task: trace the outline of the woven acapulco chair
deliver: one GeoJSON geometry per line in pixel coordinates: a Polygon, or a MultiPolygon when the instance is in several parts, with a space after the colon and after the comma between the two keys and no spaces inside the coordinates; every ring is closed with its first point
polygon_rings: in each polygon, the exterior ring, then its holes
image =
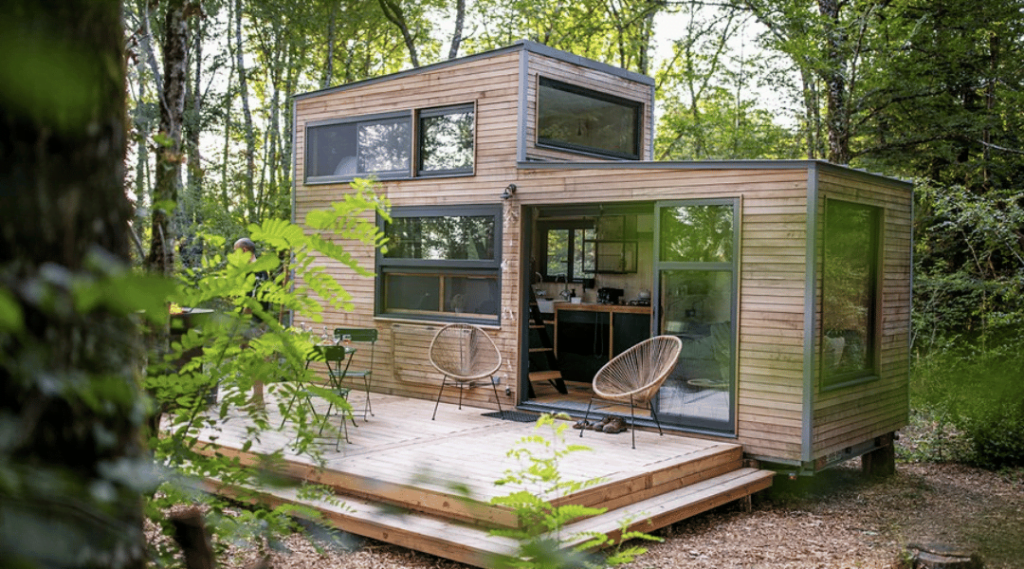
{"type": "Polygon", "coordinates": [[[462,323],[452,323],[444,326],[434,335],[429,350],[429,358],[431,363],[444,377],[438,396],[432,420],[435,418],[440,399],[448,378],[459,384],[459,409],[461,409],[463,387],[470,382],[486,378],[493,388],[499,408],[499,412],[503,414],[497,389],[491,378],[500,367],[502,362],[502,356],[494,342],[484,330],[476,326],[462,323]]]}
{"type": "MultiPolygon", "coordinates": [[[[676,366],[682,347],[682,341],[674,336],[657,336],[635,345],[616,356],[599,370],[594,378],[592,387],[594,392],[582,424],[588,424],[589,414],[595,400],[601,400],[629,404],[631,416],[632,446],[635,450],[635,422],[634,407],[648,408],[659,430],[659,435],[664,435],[655,410],[651,402],[664,382],[676,366]]],[[[583,436],[584,429],[580,429],[580,436],[583,436]]]]}

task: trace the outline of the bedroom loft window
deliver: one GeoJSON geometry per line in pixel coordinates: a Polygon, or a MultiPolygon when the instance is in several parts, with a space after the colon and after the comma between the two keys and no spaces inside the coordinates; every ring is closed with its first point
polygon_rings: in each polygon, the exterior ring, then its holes
{"type": "Polygon", "coordinates": [[[455,206],[442,209],[429,207],[394,207],[391,212],[391,221],[383,224],[383,230],[388,240],[386,253],[377,253],[377,314],[381,316],[448,321],[466,321],[490,324],[498,324],[500,307],[501,223],[501,205],[489,206],[455,206]]]}
{"type": "Polygon", "coordinates": [[[878,301],[879,289],[881,210],[876,207],[831,199],[826,199],[825,210],[824,243],[822,262],[821,328],[822,332],[820,359],[822,386],[835,387],[854,382],[872,379],[877,373],[877,334],[880,306],[878,301]]]}
{"type": "Polygon", "coordinates": [[[422,176],[472,173],[474,162],[474,105],[462,105],[462,106],[423,110],[419,112],[418,134],[419,138],[418,147],[418,174],[422,176]]]}
{"type": "Polygon", "coordinates": [[[411,118],[409,113],[402,113],[309,125],[307,129],[306,160],[306,179],[310,182],[346,180],[359,176],[374,176],[378,179],[410,176],[411,138],[411,118]]]}
{"type": "Polygon", "coordinates": [[[358,177],[374,177],[378,179],[409,178],[413,176],[414,115],[416,124],[416,176],[444,176],[472,174],[474,164],[475,132],[475,109],[473,103],[456,106],[409,111],[311,123],[306,128],[305,178],[307,183],[343,182],[358,177]]]}
{"type": "Polygon", "coordinates": [[[541,77],[539,83],[537,141],[539,145],[615,158],[636,160],[640,158],[641,111],[643,105],[638,102],[541,77]]]}

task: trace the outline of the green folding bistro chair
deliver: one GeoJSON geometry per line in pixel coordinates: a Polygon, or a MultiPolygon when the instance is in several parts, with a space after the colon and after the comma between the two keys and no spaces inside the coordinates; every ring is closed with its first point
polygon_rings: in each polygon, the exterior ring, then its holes
{"type": "MultiPolygon", "coordinates": [[[[329,384],[327,388],[339,397],[347,399],[350,390],[343,386],[343,381],[352,362],[351,355],[354,350],[343,345],[317,345],[307,354],[306,369],[314,361],[323,361],[328,369],[329,384]]],[[[286,417],[290,411],[297,397],[304,396],[315,418],[321,421],[321,426],[319,432],[321,434],[335,408],[334,402],[330,401],[327,409],[322,418],[318,415],[311,399],[315,394],[312,390],[305,388],[300,388],[291,399],[285,412],[286,417]]],[[[341,431],[336,442],[336,450],[340,443],[340,439],[343,433],[346,442],[350,442],[347,429],[347,423],[342,416],[341,431]]],[[[358,427],[353,416],[352,421],[354,426],[358,427]]],[[[281,424],[283,425],[286,419],[283,419],[281,424]]]]}
{"type": "MultiPolygon", "coordinates": [[[[363,379],[365,394],[365,400],[363,418],[367,421],[367,415],[373,415],[370,399],[370,382],[373,371],[375,352],[375,344],[378,338],[378,330],[374,328],[335,328],[334,333],[335,341],[346,347],[358,349],[368,344],[370,351],[369,359],[366,367],[358,369],[348,368],[344,375],[344,379],[363,379]]],[[[350,356],[349,367],[353,360],[350,356]]]]}

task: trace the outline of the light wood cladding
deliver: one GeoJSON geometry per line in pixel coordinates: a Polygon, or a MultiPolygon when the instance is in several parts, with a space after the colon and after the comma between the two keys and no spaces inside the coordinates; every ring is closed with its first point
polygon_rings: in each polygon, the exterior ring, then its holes
{"type": "MultiPolygon", "coordinates": [[[[907,372],[909,364],[911,193],[909,185],[865,173],[811,161],[776,162],[668,163],[604,161],[536,146],[536,88],[541,76],[645,103],[642,151],[646,159],[652,134],[650,121],[651,85],[531,51],[500,50],[494,54],[298,99],[295,105],[295,219],[302,221],[310,210],[326,208],[350,189],[345,183],[303,184],[305,126],[310,122],[467,103],[476,107],[475,161],[472,175],[386,180],[378,185],[395,207],[502,204],[503,230],[500,321],[487,329],[504,356],[501,396],[503,406],[513,406],[519,399],[522,354],[520,344],[523,296],[521,271],[530,259],[523,252],[523,207],[724,198],[739,198],[740,233],[737,382],[735,394],[736,439],[749,455],[792,463],[821,458],[901,428],[907,421],[907,372]],[[817,355],[820,330],[806,330],[808,238],[820,240],[822,213],[826,196],[883,207],[884,234],[880,334],[880,376],[876,380],[841,389],[821,390],[814,362],[805,360],[808,341],[817,355]],[[818,227],[808,228],[808,197],[816,192],[818,227]],[[510,182],[518,188],[514,199],[502,201],[499,196],[510,182]],[[812,437],[810,450],[802,446],[808,423],[812,437]],[[807,374],[813,375],[811,394],[804,393],[807,374]],[[521,144],[529,162],[517,164],[521,144]],[[805,400],[809,395],[812,415],[805,417],[805,400]]],[[[352,295],[352,312],[326,311],[324,325],[374,327],[380,330],[372,391],[428,400],[436,397],[441,378],[427,360],[427,345],[440,324],[374,317],[374,279],[360,276],[344,266],[324,262],[328,273],[352,295]]],[[[497,409],[493,389],[468,389],[462,395],[474,404],[497,409]]],[[[368,268],[374,267],[374,249],[347,241],[343,245],[368,268]]],[[[812,307],[820,311],[820,269],[812,307]]],[[[457,400],[457,390],[446,390],[444,401],[457,400]]],[[[653,275],[637,275],[649,289],[653,275]]],[[[639,255],[652,256],[653,241],[639,244],[652,249],[639,255]]]]}

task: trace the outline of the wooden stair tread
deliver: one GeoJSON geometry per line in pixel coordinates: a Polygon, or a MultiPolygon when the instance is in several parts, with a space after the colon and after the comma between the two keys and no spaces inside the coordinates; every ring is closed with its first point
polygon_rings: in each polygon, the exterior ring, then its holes
{"type": "MultiPolygon", "coordinates": [[[[315,508],[322,513],[324,520],[338,528],[352,533],[479,567],[492,567],[496,556],[515,554],[518,544],[515,540],[491,535],[486,528],[401,509],[345,495],[333,501],[300,497],[298,487],[269,487],[258,491],[275,505],[290,504],[315,508]]],[[[770,486],[774,472],[752,468],[742,468],[570,524],[563,529],[561,535],[570,536],[585,532],[599,532],[617,538],[622,532],[622,520],[631,520],[626,530],[650,532],[724,504],[743,498],[770,486]]],[[[567,549],[587,540],[583,538],[563,544],[567,549]]]]}
{"type": "Polygon", "coordinates": [[[325,520],[338,528],[355,534],[479,567],[488,567],[495,555],[513,555],[518,545],[515,540],[492,535],[484,528],[376,503],[349,496],[338,496],[337,502],[299,497],[298,487],[271,487],[259,489],[262,495],[276,504],[288,504],[312,507],[321,512],[325,520]]]}
{"type": "Polygon", "coordinates": [[[774,471],[751,468],[742,468],[668,492],[571,524],[564,529],[565,534],[575,534],[579,532],[596,532],[617,536],[621,531],[621,521],[627,519],[634,520],[626,527],[648,533],[716,507],[750,495],[771,486],[774,471]]]}
{"type": "Polygon", "coordinates": [[[558,370],[551,370],[545,371],[530,372],[529,377],[530,381],[539,381],[552,380],[561,378],[561,372],[558,370]]]}

